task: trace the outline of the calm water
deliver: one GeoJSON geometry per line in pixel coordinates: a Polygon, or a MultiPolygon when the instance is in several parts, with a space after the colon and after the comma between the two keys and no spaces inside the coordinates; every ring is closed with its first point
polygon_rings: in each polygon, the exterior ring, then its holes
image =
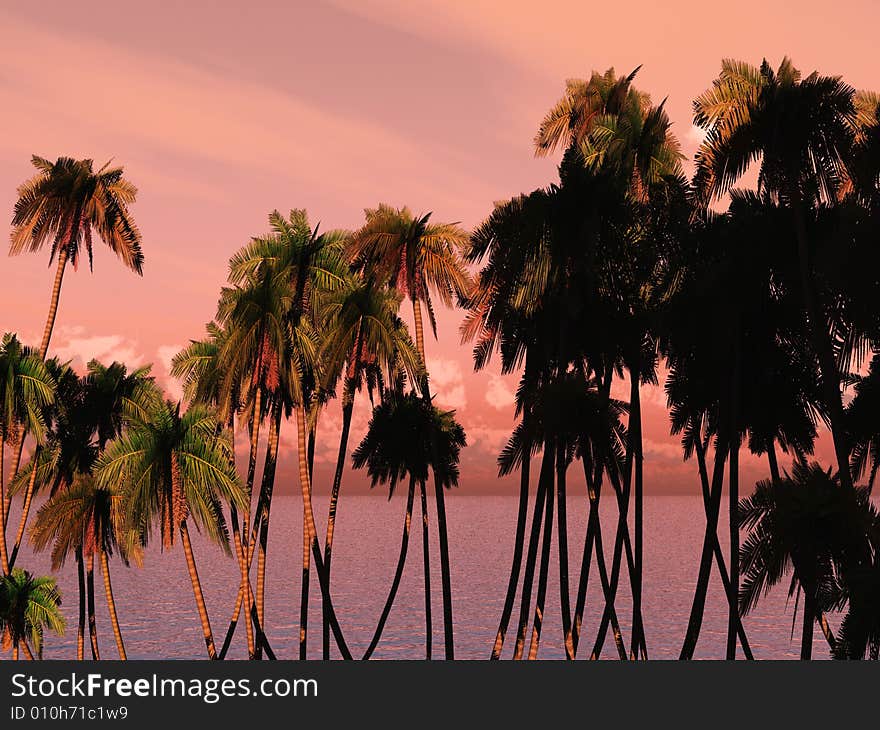
{"type": "MultiPolygon", "coordinates": [[[[447,500],[452,563],[456,657],[471,659],[488,657],[507,583],[517,505],[515,497],[474,497],[453,493],[447,500]]],[[[334,600],[347,641],[356,655],[367,645],[387,594],[399,550],[406,496],[398,493],[390,503],[381,497],[343,496],[338,517],[333,566],[334,600]]],[[[699,497],[648,497],[645,509],[644,617],[649,655],[653,658],[677,658],[688,617],[705,523],[699,497]]],[[[143,569],[127,568],[114,561],[111,569],[122,629],[130,658],[204,658],[204,648],[182,552],[177,546],[171,554],[149,549],[143,569]]],[[[270,537],[266,614],[269,640],[279,658],[295,658],[297,651],[301,561],[301,503],[294,497],[278,497],[273,509],[270,537]]],[[[424,605],[421,538],[417,500],[407,565],[397,599],[375,659],[424,658],[424,605]]],[[[236,563],[194,534],[196,556],[218,648],[225,633],[239,583],[236,563]]],[[[799,638],[790,641],[792,618],[785,587],[773,592],[744,623],[754,653],[757,658],[798,658],[799,638]]],[[[711,587],[697,656],[723,658],[727,616],[720,581],[716,576],[711,587]]],[[[68,627],[66,638],[49,637],[46,658],[75,658],[77,607],[75,565],[70,562],[60,576],[68,627]]],[[[562,658],[557,574],[551,570],[540,658],[562,658]]],[[[576,584],[585,523],[585,505],[571,498],[569,509],[571,569],[576,584]]],[[[443,640],[438,550],[435,535],[432,547],[434,602],[434,657],[443,656],[443,640]]],[[[95,575],[100,649],[104,658],[116,658],[100,577],[95,575]]],[[[603,605],[594,569],[585,620],[585,644],[591,644],[603,605]]],[[[309,656],[320,657],[320,605],[313,599],[310,619],[309,656]]],[[[24,553],[20,565],[41,573],[49,571],[48,556],[24,553]]],[[[611,556],[614,516],[610,513],[603,524],[606,555],[611,556]]],[[[617,605],[625,637],[629,636],[628,603],[624,594],[617,605]]],[[[241,623],[230,656],[245,657],[244,631],[241,623]]],[[[326,498],[314,498],[320,531],[326,516],[326,498]]],[[[817,629],[813,655],[825,658],[828,649],[817,629]]],[[[602,656],[617,656],[609,636],[602,656]]],[[[313,597],[320,594],[313,576],[313,597]]]]}

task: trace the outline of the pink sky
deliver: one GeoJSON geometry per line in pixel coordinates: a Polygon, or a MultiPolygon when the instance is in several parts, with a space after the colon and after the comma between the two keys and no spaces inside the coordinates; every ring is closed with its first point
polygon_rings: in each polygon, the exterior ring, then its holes
{"type": "MultiPolygon", "coordinates": [[[[144,235],[144,278],[129,274],[103,246],[97,250],[94,276],[83,270],[66,276],[52,350],[66,358],[151,362],[167,387],[167,362],[212,316],[229,255],[253,235],[264,233],[269,210],[304,206],[323,227],[357,228],[364,208],[382,202],[433,212],[435,219],[477,226],[496,201],[553,181],[556,160],[534,160],[529,144],[542,114],[560,95],[565,78],[613,66],[623,73],[642,63],[637,85],[666,103],[686,153],[692,154],[700,138],[690,124],[691,99],[711,82],[723,56],[776,63],[787,53],[801,69],[841,74],[858,89],[875,85],[880,67],[875,47],[880,8],[872,1],[798,2],[796,11],[779,3],[636,2],[625,6],[556,2],[406,2],[402,0],[337,0],[305,3],[149,3],[87,2],[5,6],[0,11],[0,106],[5,112],[0,144],[0,210],[11,214],[17,184],[31,175],[30,155],[114,158],[141,191],[133,210],[144,235]]],[[[495,369],[473,375],[469,348],[458,345],[459,311],[439,313],[440,339],[428,342],[429,363],[438,403],[457,408],[471,444],[463,455],[462,488],[468,492],[515,488],[512,479],[496,485],[494,460],[512,425],[514,378],[501,378],[495,369]]],[[[14,330],[33,343],[42,331],[51,281],[45,254],[0,259],[0,331],[14,330]]],[[[692,491],[694,466],[682,463],[677,441],[669,437],[662,390],[645,390],[646,488],[650,491],[692,491]]],[[[338,405],[330,406],[320,427],[318,489],[337,450],[338,405]]],[[[288,489],[295,441],[292,424],[283,437],[282,488],[288,489]]],[[[364,401],[356,411],[353,442],[361,435],[370,412],[364,401]]],[[[745,461],[743,483],[763,475],[763,466],[745,461]]],[[[363,484],[361,474],[347,484],[363,484]]]]}

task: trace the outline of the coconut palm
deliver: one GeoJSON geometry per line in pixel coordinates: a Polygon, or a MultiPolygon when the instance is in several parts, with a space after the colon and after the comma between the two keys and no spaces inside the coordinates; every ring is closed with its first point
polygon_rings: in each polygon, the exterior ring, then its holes
{"type": "MultiPolygon", "coordinates": [[[[141,553],[134,530],[127,523],[124,508],[124,491],[118,487],[98,487],[91,476],[78,476],[71,487],[57,493],[43,504],[31,529],[31,540],[37,553],[52,545],[52,570],[59,571],[70,554],[84,555],[90,572],[95,556],[100,564],[108,610],[120,660],[127,659],[111,583],[109,559],[116,551],[126,566],[131,558],[140,565],[141,553]]],[[[95,619],[93,586],[90,581],[88,588],[88,613],[92,636],[97,637],[93,627],[95,619]]],[[[96,638],[93,642],[94,659],[98,658],[96,638]]]]}
{"type": "MultiPolygon", "coordinates": [[[[337,462],[330,497],[324,552],[324,562],[329,586],[331,578],[332,549],[339,497],[346,457],[355,397],[357,393],[366,387],[372,400],[375,389],[383,390],[383,378],[392,382],[399,368],[405,370],[413,382],[420,382],[422,365],[420,358],[401,319],[396,314],[400,301],[395,292],[377,287],[373,280],[357,277],[346,287],[330,294],[321,307],[323,320],[321,327],[325,334],[318,357],[325,365],[324,378],[330,384],[342,378],[342,425],[337,462]]],[[[330,626],[326,616],[323,625],[323,659],[329,659],[330,626]]]]}
{"type": "Polygon", "coordinates": [[[28,659],[34,660],[31,645],[38,656],[42,657],[44,633],[47,628],[60,636],[64,633],[65,623],[60,609],[61,596],[57,588],[55,579],[51,577],[36,577],[21,568],[15,568],[10,574],[0,577],[0,647],[5,652],[11,648],[13,659],[19,659],[19,649],[23,650],[28,659]]]}
{"type": "MultiPolygon", "coordinates": [[[[459,477],[458,466],[460,451],[466,444],[465,431],[455,420],[453,411],[442,411],[425,403],[424,399],[414,391],[404,393],[396,387],[385,392],[381,402],[375,407],[365,437],[352,454],[352,462],[355,468],[366,468],[374,487],[380,483],[389,485],[389,500],[398,482],[409,477],[409,484],[401,549],[392,584],[375,632],[363,659],[368,659],[377,647],[397,594],[406,559],[415,490],[417,486],[422,489],[428,478],[430,468],[443,489],[457,486],[459,477]],[[433,443],[424,437],[427,432],[433,432],[433,443]]],[[[431,626],[429,622],[426,628],[426,652],[430,658],[431,626]]],[[[427,576],[431,570],[427,559],[422,569],[427,576]]],[[[427,533],[423,530],[423,542],[427,545],[427,533]]],[[[430,605],[430,595],[426,595],[426,605],[430,605]]]]}
{"type": "MultiPolygon", "coordinates": [[[[41,443],[45,435],[44,409],[55,400],[55,382],[42,360],[30,348],[23,346],[14,334],[5,333],[0,344],[0,566],[4,575],[9,573],[10,568],[6,540],[6,517],[9,511],[10,495],[6,491],[4,463],[7,443],[15,450],[26,431],[31,433],[37,443],[41,443]]],[[[18,470],[18,464],[13,463],[9,473],[14,475],[18,470]]]]}
{"type": "MultiPolygon", "coordinates": [[[[696,156],[695,187],[704,205],[726,193],[755,161],[759,160],[758,191],[766,194],[788,211],[796,242],[800,289],[811,345],[818,358],[824,402],[829,417],[841,484],[851,488],[853,483],[849,470],[850,447],[846,438],[841,388],[841,374],[835,359],[835,346],[825,320],[833,315],[830,302],[824,301],[816,285],[815,241],[808,230],[812,212],[823,203],[834,203],[840,195],[854,141],[857,118],[855,91],[838,77],[810,74],[804,78],[786,57],[775,71],[765,59],[759,68],[740,61],[725,59],[714,85],[694,101],[694,124],[706,130],[706,137],[696,156]]],[[[836,355],[845,365],[853,351],[851,337],[843,337],[845,347],[836,355]]]]}
{"type": "Polygon", "coordinates": [[[92,160],[61,157],[54,162],[34,155],[31,160],[38,173],[18,188],[12,224],[10,255],[16,255],[26,250],[36,252],[48,244],[50,248],[50,264],[57,259],[57,266],[46,325],[39,351],[39,356],[45,360],[56,317],[63,276],[68,262],[77,267],[84,252],[91,268],[93,256],[93,235],[97,235],[132,271],[142,274],[141,235],[127,206],[136,200],[137,190],[123,175],[123,167],[111,167],[109,162],[95,172],[92,160]]]}
{"type": "Polygon", "coordinates": [[[791,575],[789,596],[800,590],[804,595],[802,627],[801,659],[811,659],[813,627],[823,613],[836,607],[837,583],[845,568],[868,564],[870,559],[869,530],[871,511],[866,508],[866,491],[841,489],[839,477],[818,464],[799,461],[793,465],[791,476],[787,475],[774,485],[770,480],[759,481],[753,494],[740,502],[740,522],[749,533],[740,551],[744,577],[740,595],[742,614],[750,612],[768,591],[785,577],[791,575]]]}
{"type": "Polygon", "coordinates": [[[218,657],[190,539],[188,525],[190,520],[212,541],[230,554],[227,530],[222,508],[223,502],[244,506],[245,494],[231,463],[229,438],[220,434],[216,417],[202,406],[196,405],[181,413],[180,405],[167,401],[153,409],[146,420],[133,422],[123,435],[111,442],[96,464],[95,473],[98,485],[104,487],[122,485],[126,491],[126,513],[139,530],[142,545],[149,543],[154,525],[158,528],[163,549],[172,549],[177,532],[182,544],[209,659],[218,657]]]}

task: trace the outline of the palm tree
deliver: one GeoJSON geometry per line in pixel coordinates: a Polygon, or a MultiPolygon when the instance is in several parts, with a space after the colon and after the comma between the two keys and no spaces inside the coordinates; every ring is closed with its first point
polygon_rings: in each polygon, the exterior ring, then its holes
{"type": "MultiPolygon", "coordinates": [[[[329,586],[331,577],[332,549],[339,497],[348,445],[348,441],[356,393],[367,387],[372,402],[374,389],[384,390],[383,377],[392,382],[398,369],[403,368],[415,383],[421,378],[421,360],[402,321],[396,314],[400,301],[394,291],[378,288],[372,279],[354,278],[349,286],[332,293],[321,307],[323,319],[321,329],[326,333],[317,357],[325,364],[324,377],[328,384],[342,378],[342,427],[337,461],[330,497],[324,552],[324,562],[329,586]]],[[[323,659],[329,659],[330,626],[325,614],[323,625],[323,659]]]]}
{"type": "Polygon", "coordinates": [[[60,610],[61,597],[53,577],[35,577],[30,573],[20,568],[15,568],[10,574],[0,577],[0,647],[5,652],[11,648],[14,661],[19,658],[19,648],[23,649],[28,659],[35,659],[29,645],[32,645],[38,657],[42,657],[43,640],[45,629],[51,630],[59,636],[63,635],[65,624],[63,616],[60,610]]]}
{"type": "MultiPolygon", "coordinates": [[[[454,411],[442,411],[428,404],[414,391],[405,394],[396,387],[385,392],[381,402],[375,407],[365,437],[352,454],[354,468],[366,467],[373,485],[389,483],[389,500],[399,481],[409,478],[409,485],[402,543],[393,581],[378,624],[364,658],[369,658],[378,644],[397,594],[406,559],[416,485],[423,490],[431,468],[443,489],[457,486],[459,477],[458,463],[461,449],[467,444],[464,429],[454,420],[454,411]],[[425,433],[433,432],[433,441],[425,438],[425,433]]],[[[427,532],[423,530],[423,551],[426,558],[423,568],[426,577],[431,572],[427,558],[427,532]]],[[[431,614],[427,613],[426,630],[427,654],[430,659],[431,614]]],[[[430,606],[430,595],[426,593],[426,606],[430,606]]],[[[423,522],[426,507],[423,499],[423,522]]],[[[426,581],[426,591],[430,584],[426,581]]]]}
{"type": "MultiPolygon", "coordinates": [[[[710,88],[694,101],[694,122],[708,133],[696,156],[695,187],[704,205],[726,193],[754,162],[760,159],[758,188],[789,212],[797,246],[801,294],[810,342],[819,362],[822,389],[832,433],[841,484],[851,489],[853,482],[849,470],[850,445],[846,441],[840,374],[826,317],[832,316],[831,303],[824,301],[816,285],[815,241],[808,228],[812,212],[823,203],[834,203],[839,197],[854,139],[857,117],[854,90],[837,77],[822,76],[815,72],[804,78],[786,57],[775,72],[766,60],[758,67],[730,59],[723,59],[721,73],[710,88]]],[[[852,353],[845,349],[836,354],[846,362],[852,353]]]]}
{"type": "MultiPolygon", "coordinates": [[[[119,656],[122,661],[127,658],[120,628],[110,575],[109,558],[116,551],[126,566],[132,558],[137,564],[141,564],[141,552],[136,540],[137,534],[127,523],[124,508],[125,493],[119,486],[99,487],[91,476],[79,476],[68,489],[58,492],[41,507],[31,530],[31,540],[38,553],[52,545],[52,570],[59,571],[70,554],[85,556],[90,576],[93,560],[97,556],[102,572],[106,601],[119,656]]],[[[95,624],[93,582],[88,583],[88,616],[93,649],[93,658],[98,658],[95,624]]]]}
{"type": "Polygon", "coordinates": [[[867,509],[866,490],[846,490],[840,488],[840,478],[818,464],[799,461],[794,463],[791,477],[787,475],[775,485],[769,480],[759,481],[752,496],[740,501],[740,522],[749,534],[740,551],[744,577],[740,595],[741,613],[747,614],[769,590],[787,575],[792,574],[789,595],[802,590],[804,597],[802,631],[801,659],[811,659],[813,626],[824,612],[834,608],[839,577],[847,566],[868,563],[871,552],[868,539],[871,511],[867,509]]]}
{"type": "Polygon", "coordinates": [[[176,532],[181,540],[209,659],[217,658],[213,635],[192,549],[188,527],[189,519],[225,552],[230,553],[222,502],[229,502],[243,508],[246,497],[231,463],[229,439],[220,434],[216,417],[202,406],[195,405],[181,414],[180,405],[168,401],[154,408],[146,420],[133,422],[123,435],[111,442],[96,464],[95,472],[98,486],[124,485],[126,492],[126,511],[133,524],[137,524],[144,546],[150,540],[154,522],[158,524],[163,549],[172,549],[176,532]]]}
{"type": "Polygon", "coordinates": [[[92,160],[61,157],[54,162],[34,155],[31,160],[38,173],[18,188],[12,223],[10,255],[17,255],[26,250],[35,252],[50,244],[50,264],[57,259],[57,266],[46,325],[39,351],[40,358],[45,360],[56,317],[63,276],[68,261],[76,268],[84,251],[91,269],[93,256],[93,235],[97,235],[131,270],[142,275],[143,255],[141,251],[141,235],[127,207],[136,200],[137,190],[123,175],[123,167],[110,167],[110,161],[95,172],[92,160]]]}
{"type": "MultiPolygon", "coordinates": [[[[42,410],[53,402],[55,395],[55,382],[41,359],[27,347],[23,346],[14,334],[5,333],[0,344],[0,566],[4,575],[9,574],[10,568],[6,540],[6,518],[9,510],[10,498],[6,491],[4,462],[7,442],[15,449],[25,432],[30,432],[38,443],[44,439],[46,426],[42,410]]],[[[14,475],[18,470],[18,464],[13,464],[10,473],[14,475]]]]}
{"type": "MultiPolygon", "coordinates": [[[[469,240],[468,234],[455,223],[430,223],[431,212],[417,217],[407,208],[396,209],[381,203],[377,208],[365,210],[366,222],[352,237],[349,250],[356,267],[369,272],[412,300],[416,345],[424,364],[426,359],[421,307],[426,306],[432,330],[436,337],[436,323],[431,295],[436,294],[444,305],[451,306],[455,296],[459,302],[465,302],[474,286],[461,255],[469,240]]],[[[444,496],[435,474],[435,496],[437,504],[444,614],[445,658],[454,659],[451,582],[444,496]]],[[[431,402],[427,369],[421,387],[426,402],[431,402]]]]}

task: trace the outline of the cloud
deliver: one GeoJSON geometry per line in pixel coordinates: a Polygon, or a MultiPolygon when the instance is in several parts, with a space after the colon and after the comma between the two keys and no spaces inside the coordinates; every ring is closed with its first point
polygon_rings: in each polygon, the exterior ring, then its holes
{"type": "Polygon", "coordinates": [[[85,366],[91,359],[96,359],[106,364],[116,361],[131,367],[143,364],[144,359],[135,341],[121,334],[87,334],[84,327],[75,326],[73,327],[58,327],[54,334],[50,346],[50,354],[56,355],[63,361],[70,361],[76,366],[85,366]]]}
{"type": "Polygon", "coordinates": [[[702,129],[702,128],[692,124],[685,133],[685,141],[694,145],[695,146],[702,144],[706,137],[706,130],[702,129]]]}
{"type": "Polygon", "coordinates": [[[489,382],[484,396],[487,403],[493,408],[499,411],[509,409],[515,402],[515,395],[502,377],[494,374],[490,374],[489,382]]]}
{"type": "Polygon", "coordinates": [[[183,349],[182,345],[174,344],[168,345],[160,345],[156,351],[158,363],[164,373],[161,374],[154,372],[161,384],[169,395],[176,400],[183,400],[183,389],[181,383],[175,378],[171,376],[172,361],[175,355],[183,349]]]}
{"type": "Polygon", "coordinates": [[[429,358],[428,367],[434,402],[438,405],[458,409],[464,409],[467,404],[467,400],[463,377],[463,372],[460,363],[454,360],[429,358]]]}

